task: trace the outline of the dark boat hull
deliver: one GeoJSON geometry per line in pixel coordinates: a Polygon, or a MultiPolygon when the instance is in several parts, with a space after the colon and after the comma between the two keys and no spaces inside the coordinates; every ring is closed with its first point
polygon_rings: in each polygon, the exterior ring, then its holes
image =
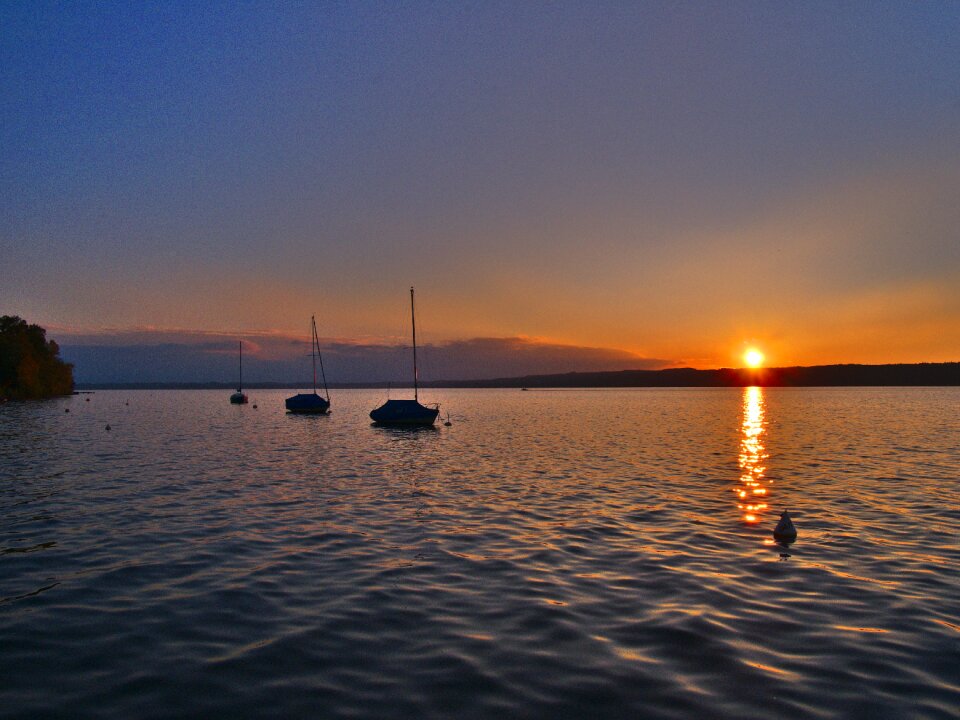
{"type": "Polygon", "coordinates": [[[375,424],[386,426],[430,426],[434,424],[439,413],[439,408],[426,407],[413,400],[389,400],[382,406],[370,412],[370,416],[375,424]]]}
{"type": "Polygon", "coordinates": [[[240,392],[236,392],[230,396],[230,404],[248,404],[248,396],[240,392]]]}
{"type": "Polygon", "coordinates": [[[329,412],[330,404],[327,400],[314,393],[301,393],[285,400],[285,407],[289,413],[302,414],[325,414],[329,412]]]}

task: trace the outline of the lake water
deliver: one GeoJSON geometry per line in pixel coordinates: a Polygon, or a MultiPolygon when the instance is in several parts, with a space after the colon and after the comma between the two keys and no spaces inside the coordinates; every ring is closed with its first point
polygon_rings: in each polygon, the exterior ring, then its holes
{"type": "Polygon", "coordinates": [[[230,406],[227,391],[100,392],[44,402],[0,405],[0,717],[225,717],[402,718],[573,717],[708,718],[957,718],[960,714],[960,389],[747,389],[541,390],[428,390],[422,399],[441,402],[454,424],[427,432],[372,428],[366,413],[386,397],[382,391],[337,391],[329,417],[287,416],[281,391],[249,391],[253,406],[230,406]],[[800,536],[789,548],[773,544],[770,530],[788,507],[800,536]]]}

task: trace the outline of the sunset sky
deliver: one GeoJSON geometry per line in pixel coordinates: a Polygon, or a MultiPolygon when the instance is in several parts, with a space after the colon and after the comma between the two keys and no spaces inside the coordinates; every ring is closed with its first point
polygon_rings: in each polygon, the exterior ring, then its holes
{"type": "Polygon", "coordinates": [[[206,379],[237,338],[244,338],[264,380],[302,352],[314,312],[325,347],[369,379],[394,372],[370,359],[408,341],[408,286],[416,285],[422,341],[433,347],[433,377],[607,368],[740,365],[747,346],[760,347],[769,365],[960,360],[960,2],[772,2],[58,3],[10,2],[0,6],[0,310],[46,326],[83,378],[94,378],[118,351],[111,379],[206,379]],[[155,374],[138,376],[139,358],[153,359],[155,374]]]}

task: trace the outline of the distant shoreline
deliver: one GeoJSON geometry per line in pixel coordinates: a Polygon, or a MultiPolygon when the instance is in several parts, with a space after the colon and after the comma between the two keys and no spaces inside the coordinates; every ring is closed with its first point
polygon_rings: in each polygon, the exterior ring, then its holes
{"type": "MultiPolygon", "coordinates": [[[[660,370],[634,370],[595,372],[576,372],[478,380],[445,380],[420,383],[423,388],[526,388],[733,387],[759,386],[772,387],[857,387],[960,386],[960,362],[870,365],[852,364],[751,369],[747,368],[726,368],[703,370],[688,368],[672,368],[660,370]]],[[[96,390],[235,389],[236,384],[227,382],[174,383],[76,383],[76,390],[96,390]]],[[[330,383],[330,389],[410,389],[413,384],[400,382],[330,383]]],[[[244,383],[245,389],[290,389],[307,387],[310,383],[284,382],[244,383]]]]}

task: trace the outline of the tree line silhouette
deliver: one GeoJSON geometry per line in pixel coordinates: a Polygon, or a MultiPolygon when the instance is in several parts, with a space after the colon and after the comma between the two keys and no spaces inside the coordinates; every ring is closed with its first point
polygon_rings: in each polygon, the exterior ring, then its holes
{"type": "Polygon", "coordinates": [[[19,317],[3,315],[0,319],[0,399],[35,399],[73,393],[73,366],[60,359],[58,343],[46,339],[46,330],[38,325],[28,323],[19,317]]]}
{"type": "Polygon", "coordinates": [[[845,386],[960,386],[960,362],[933,363],[870,365],[850,364],[801,367],[759,368],[727,368],[702,370],[689,368],[674,368],[659,370],[636,370],[593,372],[578,372],[480,380],[424,383],[428,386],[491,388],[530,387],[544,388],[585,387],[736,387],[751,386],[784,387],[845,386]]]}

